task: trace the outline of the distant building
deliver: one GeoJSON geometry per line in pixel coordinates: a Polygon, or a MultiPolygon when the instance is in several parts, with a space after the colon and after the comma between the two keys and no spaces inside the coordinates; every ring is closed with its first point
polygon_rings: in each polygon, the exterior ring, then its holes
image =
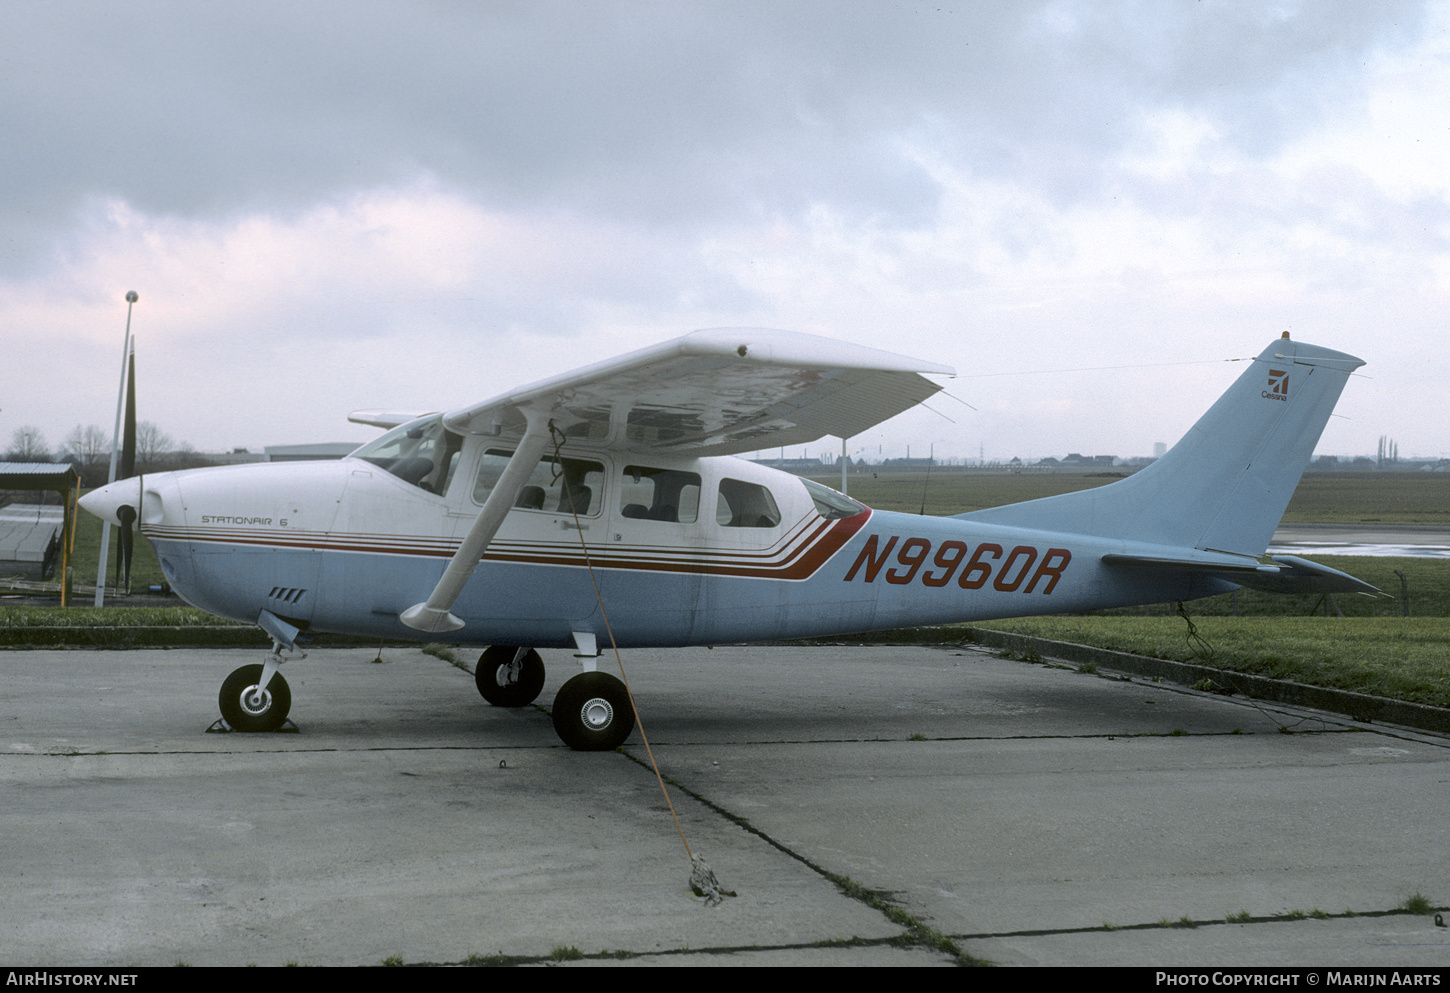
{"type": "MultiPolygon", "coordinates": [[[[809,458],[785,459],[778,458],[774,459],[762,459],[750,460],[757,464],[797,474],[818,474],[826,467],[819,458],[809,458]]],[[[835,465],[839,470],[839,459],[835,465]]]]}
{"type": "Polygon", "coordinates": [[[360,447],[360,443],[316,443],[303,445],[268,446],[264,449],[266,461],[273,462],[308,461],[313,460],[340,460],[360,447]]]}
{"type": "Polygon", "coordinates": [[[226,465],[254,463],[267,461],[267,456],[262,453],[253,453],[244,448],[235,448],[229,453],[208,453],[200,455],[199,459],[210,465],[226,465]]]}

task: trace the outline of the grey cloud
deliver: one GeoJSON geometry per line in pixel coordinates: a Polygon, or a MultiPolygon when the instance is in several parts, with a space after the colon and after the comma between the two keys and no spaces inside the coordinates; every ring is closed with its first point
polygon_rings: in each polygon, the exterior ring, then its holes
{"type": "Polygon", "coordinates": [[[56,3],[10,9],[9,54],[0,73],[0,118],[8,137],[0,156],[8,190],[0,265],[13,268],[42,250],[49,227],[66,223],[86,197],[119,196],[150,212],[213,215],[260,208],[285,212],[358,186],[404,182],[425,172],[498,205],[578,211],[668,227],[797,210],[815,202],[909,226],[930,218],[938,196],[933,182],[900,151],[904,143],[921,144],[976,172],[1016,177],[1065,197],[1093,192],[1102,180],[1102,158],[1127,142],[1137,111],[1182,106],[1210,114],[1245,151],[1266,151],[1351,91],[1358,66],[1375,46],[1404,40],[1419,26],[1418,3],[987,3],[953,6],[842,2],[732,3],[328,3],[243,5],[56,3]]]}

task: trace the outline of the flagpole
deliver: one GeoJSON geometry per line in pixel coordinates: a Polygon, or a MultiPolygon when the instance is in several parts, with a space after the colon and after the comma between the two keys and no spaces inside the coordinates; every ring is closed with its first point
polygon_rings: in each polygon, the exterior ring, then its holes
{"type": "MultiPolygon", "coordinates": [[[[125,402],[127,371],[132,349],[130,329],[132,309],[138,298],[136,291],[128,291],[125,298],[128,304],[121,368],[120,383],[107,484],[115,482],[120,443],[121,421],[125,402]]],[[[110,522],[105,520],[102,529],[94,606],[99,607],[103,606],[109,552],[110,522]]]]}

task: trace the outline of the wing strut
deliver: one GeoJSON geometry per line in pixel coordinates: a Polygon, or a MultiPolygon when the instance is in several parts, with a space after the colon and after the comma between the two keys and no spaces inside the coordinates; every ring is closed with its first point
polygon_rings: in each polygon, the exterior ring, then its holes
{"type": "Polygon", "coordinates": [[[438,632],[457,630],[464,626],[464,622],[451,613],[451,607],[476,568],[483,554],[542,457],[550,441],[547,414],[534,409],[524,408],[527,427],[522,439],[486,500],[478,516],[426,602],[410,607],[399,616],[405,625],[421,631],[438,632]]]}

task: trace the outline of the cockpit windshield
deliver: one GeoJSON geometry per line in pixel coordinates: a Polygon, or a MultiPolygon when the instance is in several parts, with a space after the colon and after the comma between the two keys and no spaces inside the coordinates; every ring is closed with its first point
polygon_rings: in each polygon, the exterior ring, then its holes
{"type": "Polygon", "coordinates": [[[440,413],[399,426],[354,452],[350,457],[368,461],[394,476],[431,493],[442,495],[445,491],[458,461],[462,445],[462,438],[443,427],[440,413]]]}

